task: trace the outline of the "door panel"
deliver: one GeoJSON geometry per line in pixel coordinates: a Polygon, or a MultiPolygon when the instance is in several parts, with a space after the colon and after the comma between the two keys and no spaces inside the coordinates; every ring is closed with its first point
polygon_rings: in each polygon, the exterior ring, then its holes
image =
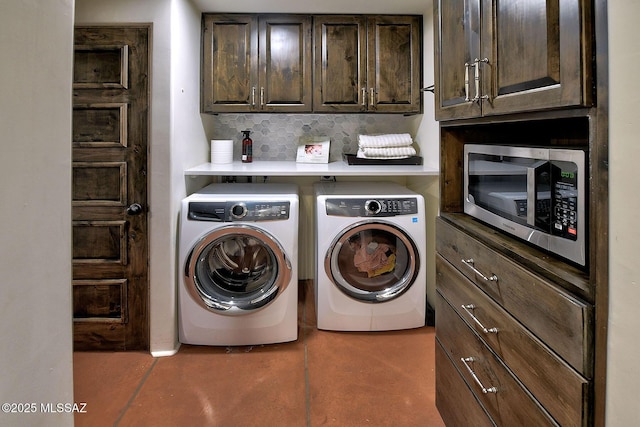
{"type": "Polygon", "coordinates": [[[513,2],[482,0],[482,50],[482,58],[487,58],[488,62],[481,65],[481,73],[484,87],[482,93],[489,96],[482,106],[484,115],[572,106],[589,105],[591,101],[589,88],[590,70],[583,61],[589,61],[590,55],[585,49],[581,38],[590,36],[583,21],[590,16],[588,2],[580,0],[522,0],[513,2]]]}
{"type": "Polygon", "coordinates": [[[73,297],[74,345],[76,350],[122,350],[149,349],[148,294],[147,167],[149,90],[149,26],[91,27],[75,27],[75,42],[73,100],[72,163],[73,297]],[[132,204],[139,204],[143,209],[129,210],[132,204]]]}
{"type": "Polygon", "coordinates": [[[261,16],[259,20],[259,47],[260,67],[259,74],[260,88],[259,92],[260,106],[261,111],[276,111],[284,109],[294,112],[310,112],[312,108],[312,38],[312,16],[278,15],[276,16],[261,16]]]}
{"type": "Polygon", "coordinates": [[[340,111],[357,112],[366,110],[366,91],[363,95],[362,90],[366,90],[366,17],[355,15],[341,16],[327,15],[314,17],[315,58],[314,111],[340,111]]]}
{"type": "Polygon", "coordinates": [[[245,112],[253,111],[257,106],[258,72],[258,30],[257,17],[252,15],[235,15],[203,14],[202,89],[202,111],[206,113],[226,112],[230,111],[245,112]]]}
{"type": "Polygon", "coordinates": [[[504,59],[497,62],[498,71],[497,94],[501,95],[548,85],[558,84],[560,80],[558,16],[558,1],[539,0],[519,3],[499,2],[497,9],[497,15],[496,30],[497,56],[504,59]],[[531,36],[535,39],[537,43],[531,43],[531,36]],[[523,23],[517,27],[514,23],[523,23]]]}
{"type": "Polygon", "coordinates": [[[368,111],[387,112],[419,112],[420,108],[422,75],[420,75],[421,65],[421,23],[418,17],[412,16],[395,16],[391,17],[377,16],[370,16],[368,20],[368,54],[367,83],[369,91],[368,111]]]}
{"type": "Polygon", "coordinates": [[[435,4],[437,8],[435,16],[439,19],[437,23],[438,27],[435,32],[436,90],[436,120],[472,117],[480,115],[481,111],[480,103],[469,101],[476,96],[474,77],[475,72],[474,61],[480,54],[480,21],[479,0],[438,0],[435,4]]]}
{"type": "Polygon", "coordinates": [[[117,88],[126,89],[128,86],[128,63],[129,47],[126,43],[114,44],[113,45],[103,44],[98,46],[94,45],[79,45],[77,42],[74,47],[74,79],[73,84],[74,88],[96,89],[107,88],[117,88]]]}
{"type": "Polygon", "coordinates": [[[73,121],[74,125],[72,138],[74,147],[126,147],[127,141],[127,103],[105,103],[103,104],[93,104],[84,108],[80,105],[74,106],[73,113],[73,121]]]}

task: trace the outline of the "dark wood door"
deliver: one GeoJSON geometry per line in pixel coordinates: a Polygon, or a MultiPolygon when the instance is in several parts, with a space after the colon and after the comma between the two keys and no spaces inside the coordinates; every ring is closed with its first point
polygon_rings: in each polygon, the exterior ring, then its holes
{"type": "Polygon", "coordinates": [[[551,1],[545,0],[530,0],[514,2],[496,2],[492,0],[482,0],[482,59],[487,58],[488,62],[480,64],[483,77],[483,93],[489,96],[482,106],[484,115],[591,104],[590,78],[591,74],[591,54],[588,50],[590,37],[590,2],[582,0],[551,1]]]}
{"type": "Polygon", "coordinates": [[[258,22],[257,15],[229,14],[203,14],[202,29],[203,38],[202,67],[202,103],[201,110],[205,113],[230,112],[247,112],[254,111],[258,105],[258,22]]]}
{"type": "Polygon", "coordinates": [[[368,110],[378,112],[396,112],[417,113],[421,111],[422,64],[421,45],[422,41],[421,30],[421,17],[415,16],[376,16],[368,16],[368,55],[367,62],[368,110]]]}
{"type": "Polygon", "coordinates": [[[481,114],[480,103],[471,101],[477,94],[474,78],[476,70],[474,60],[480,56],[480,0],[437,0],[435,4],[435,78],[436,120],[475,117],[481,114]]]}
{"type": "Polygon", "coordinates": [[[73,299],[74,345],[76,350],[128,350],[149,349],[149,304],[147,204],[147,170],[149,91],[149,46],[150,28],[146,26],[105,27],[75,27],[73,98],[73,193],[72,198],[73,252],[73,299]]]}
{"type": "Polygon", "coordinates": [[[357,112],[366,111],[367,105],[366,74],[366,17],[362,15],[319,15],[314,18],[314,41],[315,63],[314,86],[314,111],[321,112],[357,112]]]}
{"type": "Polygon", "coordinates": [[[259,111],[311,112],[312,106],[312,17],[308,15],[265,15],[259,17],[259,61],[260,65],[259,74],[259,111]]]}

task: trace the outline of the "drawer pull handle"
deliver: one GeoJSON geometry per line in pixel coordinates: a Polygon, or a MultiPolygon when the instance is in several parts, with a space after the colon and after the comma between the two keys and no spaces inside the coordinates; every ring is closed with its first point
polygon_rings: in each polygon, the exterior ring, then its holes
{"type": "Polygon", "coordinates": [[[494,274],[493,274],[489,277],[485,276],[482,272],[475,268],[473,258],[471,258],[466,260],[462,259],[461,262],[470,268],[485,281],[498,281],[498,277],[494,274]]]}
{"type": "Polygon", "coordinates": [[[470,310],[474,310],[476,308],[474,304],[470,304],[466,305],[461,306],[465,311],[472,319],[481,329],[485,334],[492,333],[498,333],[498,328],[494,327],[490,328],[486,328],[474,315],[470,310]]]}
{"type": "Polygon", "coordinates": [[[481,388],[483,394],[493,393],[497,393],[498,389],[496,387],[492,387],[486,388],[481,382],[474,371],[469,365],[469,363],[472,363],[476,360],[472,357],[468,357],[466,358],[461,358],[461,360],[469,372],[472,376],[477,385],[481,388]]]}

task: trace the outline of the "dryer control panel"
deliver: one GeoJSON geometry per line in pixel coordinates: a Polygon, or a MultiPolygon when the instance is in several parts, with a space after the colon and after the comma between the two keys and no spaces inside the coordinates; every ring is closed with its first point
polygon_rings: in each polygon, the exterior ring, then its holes
{"type": "Polygon", "coordinates": [[[418,213],[418,199],[410,197],[408,198],[391,198],[369,199],[360,198],[336,199],[331,198],[326,200],[325,204],[326,208],[326,214],[330,216],[355,217],[385,217],[403,215],[414,215],[418,213]]]}
{"type": "Polygon", "coordinates": [[[237,222],[235,221],[249,222],[282,220],[288,220],[290,211],[290,202],[286,201],[265,202],[243,201],[227,201],[223,202],[189,202],[188,217],[191,220],[202,221],[225,222],[237,222]]]}

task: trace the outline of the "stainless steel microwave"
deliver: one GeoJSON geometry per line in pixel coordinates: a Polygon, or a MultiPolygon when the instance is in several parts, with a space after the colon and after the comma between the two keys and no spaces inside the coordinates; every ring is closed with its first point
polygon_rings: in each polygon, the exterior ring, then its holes
{"type": "Polygon", "coordinates": [[[464,212],[525,241],[582,266],[586,266],[587,254],[585,199],[585,151],[577,149],[569,149],[471,144],[466,144],[464,150],[464,212]]]}

